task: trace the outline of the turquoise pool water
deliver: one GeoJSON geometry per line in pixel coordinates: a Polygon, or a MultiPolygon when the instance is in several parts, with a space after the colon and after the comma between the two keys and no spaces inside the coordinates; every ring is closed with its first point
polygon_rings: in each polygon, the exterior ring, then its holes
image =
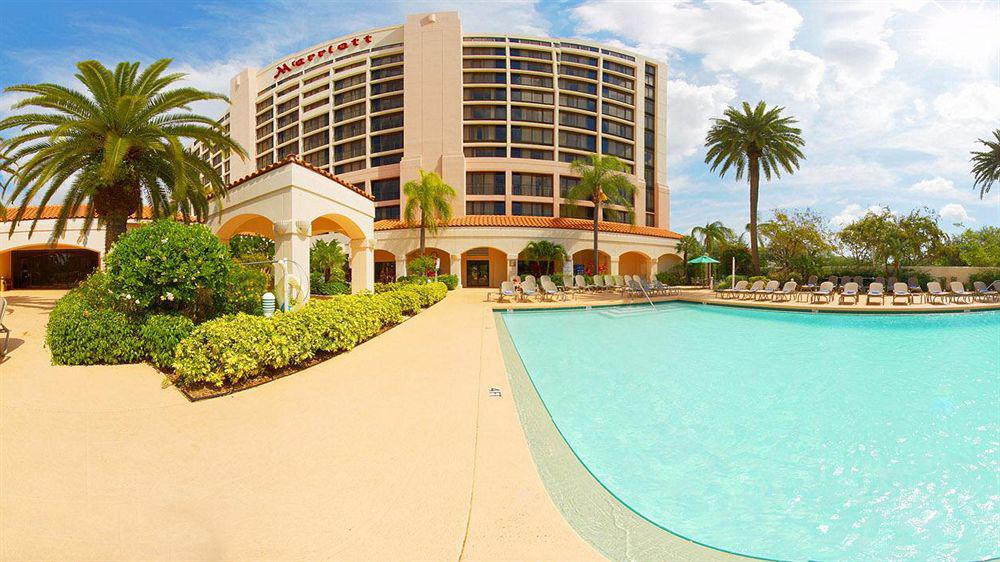
{"type": "Polygon", "coordinates": [[[716,548],[764,558],[790,560],[982,560],[1000,554],[1000,313],[865,316],[751,310],[669,302],[651,307],[508,313],[502,315],[524,365],[556,425],[580,459],[602,484],[633,510],[669,531],[716,548]]]}

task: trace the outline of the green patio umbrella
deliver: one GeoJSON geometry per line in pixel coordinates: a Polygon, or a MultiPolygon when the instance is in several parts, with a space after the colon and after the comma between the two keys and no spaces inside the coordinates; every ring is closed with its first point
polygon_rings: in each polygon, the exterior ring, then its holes
{"type": "Polygon", "coordinates": [[[709,275],[710,269],[710,264],[717,264],[721,262],[707,255],[703,255],[687,262],[690,264],[706,264],[706,276],[709,280],[709,288],[712,288],[712,281],[709,275]]]}

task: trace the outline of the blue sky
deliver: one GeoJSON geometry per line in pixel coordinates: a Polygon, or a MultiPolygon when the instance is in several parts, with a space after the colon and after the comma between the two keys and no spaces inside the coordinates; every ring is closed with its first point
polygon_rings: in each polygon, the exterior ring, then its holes
{"type": "MultiPolygon", "coordinates": [[[[692,226],[720,219],[739,230],[747,221],[747,186],[712,175],[704,164],[703,138],[711,120],[729,104],[762,99],[782,106],[801,121],[808,156],[799,173],[762,186],[761,211],[766,217],[773,208],[811,208],[825,214],[835,227],[863,214],[869,207],[886,205],[899,212],[926,206],[940,213],[946,226],[958,223],[973,227],[1000,224],[1000,187],[982,201],[972,187],[968,158],[977,138],[985,138],[1000,125],[1000,0],[958,2],[928,1],[696,2],[587,0],[448,2],[169,2],[7,2],[4,7],[4,37],[0,45],[0,84],[49,81],[72,85],[75,61],[94,58],[110,65],[121,60],[149,61],[170,56],[195,86],[227,93],[229,78],[245,66],[259,67],[309,45],[368,28],[400,23],[407,12],[460,10],[465,30],[601,39],[669,62],[669,181],[672,191],[672,229],[687,233],[692,226]]],[[[0,115],[6,115],[17,96],[0,93],[0,115]]],[[[221,115],[217,106],[198,109],[221,115]]]]}

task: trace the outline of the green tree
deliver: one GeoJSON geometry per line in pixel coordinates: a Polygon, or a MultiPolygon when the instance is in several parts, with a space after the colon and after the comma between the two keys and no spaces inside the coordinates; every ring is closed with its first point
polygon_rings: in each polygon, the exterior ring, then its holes
{"type": "Polygon", "coordinates": [[[537,262],[540,267],[543,262],[546,267],[538,269],[546,274],[553,274],[556,263],[568,259],[568,255],[565,249],[561,244],[555,243],[545,240],[529,242],[522,251],[526,260],[537,262]]]}
{"type": "Polygon", "coordinates": [[[962,260],[966,265],[982,267],[1000,267],[1000,227],[985,226],[977,230],[968,229],[959,236],[957,242],[958,250],[962,260]]]}
{"type": "MultiPolygon", "coordinates": [[[[30,95],[14,105],[14,109],[37,108],[36,112],[13,115],[0,122],[0,130],[18,129],[22,132],[5,141],[10,149],[8,158],[19,163],[10,200],[19,204],[10,229],[26,216],[28,207],[37,201],[40,211],[57,193],[64,196],[61,213],[57,218],[51,237],[62,235],[69,217],[78,214],[86,204],[84,231],[89,230],[95,218],[106,226],[105,250],[109,250],[126,229],[128,217],[141,212],[144,203],[150,205],[155,218],[179,212],[186,218],[206,216],[210,196],[224,196],[227,185],[219,173],[196,152],[184,146],[192,140],[210,148],[247,157],[243,148],[229,138],[220,122],[190,112],[191,103],[212,100],[226,100],[225,96],[188,87],[168,88],[186,76],[182,73],[165,73],[171,61],[162,58],[139,72],[139,63],[119,63],[113,72],[95,60],[78,63],[77,79],[85,86],[86,93],[54,84],[15,85],[5,91],[30,95]]],[[[40,215],[34,215],[32,225],[33,230],[40,215]]]]}
{"type": "Polygon", "coordinates": [[[678,240],[675,249],[682,254],[685,283],[690,286],[691,280],[688,261],[690,256],[696,256],[703,252],[703,247],[699,241],[692,235],[688,236],[684,236],[678,240]]]}
{"type": "Polygon", "coordinates": [[[973,165],[972,172],[974,176],[974,187],[979,187],[981,199],[989,191],[993,184],[1000,180],[1000,128],[993,131],[994,140],[976,139],[987,148],[983,151],[973,151],[971,160],[973,165]]]}
{"type": "Polygon", "coordinates": [[[625,213],[630,223],[634,222],[634,212],[633,207],[635,187],[624,174],[626,169],[624,164],[615,156],[591,154],[587,159],[579,159],[571,162],[571,170],[580,177],[580,182],[569,191],[566,197],[575,208],[578,201],[588,200],[594,203],[593,232],[593,255],[594,273],[598,272],[599,256],[598,242],[599,234],[599,222],[604,204],[618,205],[625,208],[625,213]]]}
{"type": "Polygon", "coordinates": [[[820,269],[835,250],[831,234],[826,226],[826,219],[813,211],[806,209],[789,212],[775,210],[772,220],[760,225],[762,238],[766,240],[765,253],[769,262],[785,273],[798,273],[804,275],[808,273],[818,273],[820,269]]]}
{"type": "Polygon", "coordinates": [[[759,274],[760,267],[758,244],[757,221],[760,175],[763,170],[765,180],[780,178],[782,170],[790,174],[799,168],[801,160],[805,159],[801,149],[804,145],[800,129],[794,126],[797,122],[796,118],[783,116],[784,107],[767,108],[765,102],[760,101],[755,108],[743,101],[742,111],[731,106],[726,109],[722,119],[714,119],[713,124],[706,137],[707,152],[705,162],[713,172],[718,171],[722,178],[732,169],[738,182],[748,177],[750,192],[750,247],[754,274],[759,274]]]}
{"type": "Polygon", "coordinates": [[[434,172],[428,173],[420,169],[420,180],[411,180],[404,185],[403,190],[407,200],[404,210],[404,220],[408,225],[413,226],[419,224],[420,232],[420,255],[424,255],[426,250],[426,233],[435,234],[439,227],[444,227],[452,216],[451,200],[455,195],[455,191],[450,185],[446,184],[438,174],[434,172]]]}
{"type": "Polygon", "coordinates": [[[323,241],[325,240],[316,240],[310,250],[310,270],[322,273],[324,282],[344,282],[345,276],[343,267],[346,262],[347,257],[341,246],[337,240],[323,241]]]}
{"type": "Polygon", "coordinates": [[[720,221],[715,221],[702,226],[697,226],[692,229],[692,236],[700,238],[703,245],[704,245],[706,254],[712,255],[713,245],[718,244],[735,237],[734,232],[720,221]]]}
{"type": "Polygon", "coordinates": [[[273,259],[275,254],[275,242],[269,238],[258,234],[238,234],[231,237],[228,244],[231,256],[235,259],[241,261],[261,261],[273,259]]]}
{"type": "Polygon", "coordinates": [[[917,209],[905,215],[897,216],[888,208],[883,208],[878,211],[870,211],[863,217],[844,227],[838,235],[838,239],[851,254],[861,263],[866,262],[877,268],[882,268],[888,275],[890,263],[896,273],[904,266],[931,262],[947,246],[947,236],[939,227],[937,214],[928,209],[917,209]]]}

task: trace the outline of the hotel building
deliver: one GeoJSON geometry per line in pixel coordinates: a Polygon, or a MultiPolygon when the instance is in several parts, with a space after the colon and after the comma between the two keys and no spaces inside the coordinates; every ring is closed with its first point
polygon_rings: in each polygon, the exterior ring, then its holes
{"type": "MultiPolygon", "coordinates": [[[[258,69],[248,67],[231,79],[230,106],[221,121],[230,135],[250,153],[246,160],[199,148],[237,192],[251,178],[300,158],[300,166],[337,181],[373,200],[373,238],[359,246],[363,233],[352,236],[335,221],[296,214],[299,233],[340,232],[352,238],[351,249],[366,248],[373,252],[373,278],[384,281],[405,274],[405,264],[418,250],[418,231],[399,220],[406,200],[401,186],[419,177],[419,170],[435,171],[456,190],[451,224],[428,238],[429,251],[440,257],[442,273],[458,274],[464,286],[493,286],[517,273],[518,255],[529,241],[545,239],[563,244],[572,258],[563,271],[580,264],[592,269],[592,202],[566,200],[567,191],[578,181],[569,164],[592,153],[615,155],[626,164],[629,178],[636,187],[633,225],[623,208],[607,207],[600,218],[600,271],[648,275],[678,262],[674,247],[678,235],[669,231],[669,194],[666,165],[666,64],[640,55],[586,41],[463,33],[458,12],[410,15],[402,25],[361,31],[315,45],[258,69]]],[[[278,219],[259,209],[222,219],[213,226],[224,240],[242,231],[274,236],[278,219]]]]}

